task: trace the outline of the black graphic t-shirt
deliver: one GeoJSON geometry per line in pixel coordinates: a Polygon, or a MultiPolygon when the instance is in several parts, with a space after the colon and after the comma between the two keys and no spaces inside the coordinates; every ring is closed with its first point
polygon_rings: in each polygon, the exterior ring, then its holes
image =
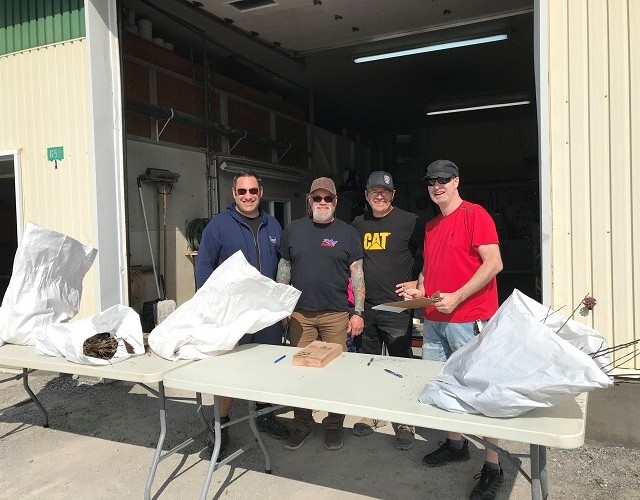
{"type": "Polygon", "coordinates": [[[330,224],[319,224],[306,217],[292,222],[283,231],[280,249],[281,257],[291,263],[291,285],[303,292],[296,306],[297,310],[318,311],[347,311],[347,281],[350,275],[350,264],[363,258],[362,244],[357,231],[352,226],[336,218],[330,224]]]}
{"type": "Polygon", "coordinates": [[[416,253],[423,243],[424,233],[424,224],[416,215],[395,207],[386,216],[379,218],[374,217],[372,213],[367,213],[354,219],[352,224],[359,232],[364,248],[364,268],[366,295],[366,302],[374,305],[399,300],[395,292],[396,284],[414,279],[421,268],[421,263],[416,263],[416,253]]]}

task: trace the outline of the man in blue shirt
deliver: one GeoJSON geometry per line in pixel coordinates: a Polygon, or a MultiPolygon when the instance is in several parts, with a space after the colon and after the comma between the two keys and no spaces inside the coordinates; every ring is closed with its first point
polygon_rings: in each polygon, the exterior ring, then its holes
{"type": "MultiPolygon", "coordinates": [[[[199,289],[219,265],[240,249],[249,263],[255,267],[265,276],[275,280],[277,270],[278,258],[282,229],[278,221],[259,207],[263,193],[262,181],[254,171],[244,171],[234,177],[232,191],[234,202],[228,206],[226,210],[213,218],[206,227],[202,234],[196,266],[196,285],[199,289]]],[[[255,343],[282,345],[282,324],[278,322],[251,335],[245,335],[238,344],[255,343]]],[[[276,439],[283,440],[289,438],[289,430],[271,412],[257,418],[258,428],[276,439]]],[[[232,399],[222,397],[220,411],[222,423],[228,422],[232,399]]],[[[221,450],[228,444],[228,428],[223,428],[221,450]]],[[[258,403],[258,409],[265,408],[266,404],[258,403]]],[[[213,450],[213,443],[209,443],[209,449],[213,450]]]]}

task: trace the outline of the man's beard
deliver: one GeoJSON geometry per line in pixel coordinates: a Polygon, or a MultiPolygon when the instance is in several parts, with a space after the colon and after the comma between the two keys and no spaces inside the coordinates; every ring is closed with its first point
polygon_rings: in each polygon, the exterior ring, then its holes
{"type": "Polygon", "coordinates": [[[317,207],[313,209],[313,218],[314,222],[321,223],[328,223],[333,219],[334,215],[334,211],[333,207],[328,210],[322,209],[317,207]]]}

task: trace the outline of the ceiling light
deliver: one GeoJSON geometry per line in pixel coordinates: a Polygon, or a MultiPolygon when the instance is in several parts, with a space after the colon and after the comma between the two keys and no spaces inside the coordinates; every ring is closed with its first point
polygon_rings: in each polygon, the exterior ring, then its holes
{"type": "Polygon", "coordinates": [[[407,49],[399,50],[396,51],[365,56],[359,56],[354,58],[354,63],[360,63],[386,59],[406,56],[425,53],[456,48],[487,43],[500,41],[508,39],[508,34],[493,35],[470,39],[439,43],[407,49]]]}
{"type": "Polygon", "coordinates": [[[520,100],[522,101],[517,101],[498,103],[480,105],[439,110],[429,111],[426,114],[430,116],[442,114],[472,111],[489,109],[507,107],[526,105],[530,104],[530,100],[520,100]]]}

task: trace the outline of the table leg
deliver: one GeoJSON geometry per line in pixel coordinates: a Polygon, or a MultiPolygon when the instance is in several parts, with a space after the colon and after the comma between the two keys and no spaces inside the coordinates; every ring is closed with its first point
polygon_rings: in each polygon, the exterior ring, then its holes
{"type": "Polygon", "coordinates": [[[44,415],[45,419],[44,427],[47,428],[49,427],[48,413],[30,388],[28,380],[28,375],[30,371],[26,368],[23,368],[23,372],[22,376],[23,382],[23,386],[25,390],[29,395],[32,401],[34,402],[44,415]]]}
{"type": "Polygon", "coordinates": [[[144,496],[145,500],[150,500],[151,496],[151,489],[158,465],[160,461],[163,447],[166,436],[166,417],[165,396],[163,383],[160,381],[158,389],[158,396],[160,419],[160,433],[156,449],[145,487],[144,496]]]}
{"type": "Polygon", "coordinates": [[[257,427],[256,420],[256,404],[253,400],[249,404],[249,423],[253,433],[263,453],[265,460],[265,473],[271,474],[271,469],[270,456],[259,431],[257,427]]]}
{"type": "Polygon", "coordinates": [[[543,500],[548,498],[548,483],[547,466],[547,461],[546,446],[539,446],[539,460],[540,480],[543,500]]]}
{"type": "Polygon", "coordinates": [[[530,445],[531,469],[531,496],[533,500],[546,500],[548,496],[548,485],[546,465],[546,447],[534,444],[530,445]]]}
{"type": "Polygon", "coordinates": [[[215,434],[214,443],[214,447],[210,462],[200,496],[200,500],[206,500],[206,499],[213,473],[216,469],[217,464],[220,452],[222,438],[221,433],[222,429],[220,419],[220,397],[214,394],[214,436],[215,434]]]}

